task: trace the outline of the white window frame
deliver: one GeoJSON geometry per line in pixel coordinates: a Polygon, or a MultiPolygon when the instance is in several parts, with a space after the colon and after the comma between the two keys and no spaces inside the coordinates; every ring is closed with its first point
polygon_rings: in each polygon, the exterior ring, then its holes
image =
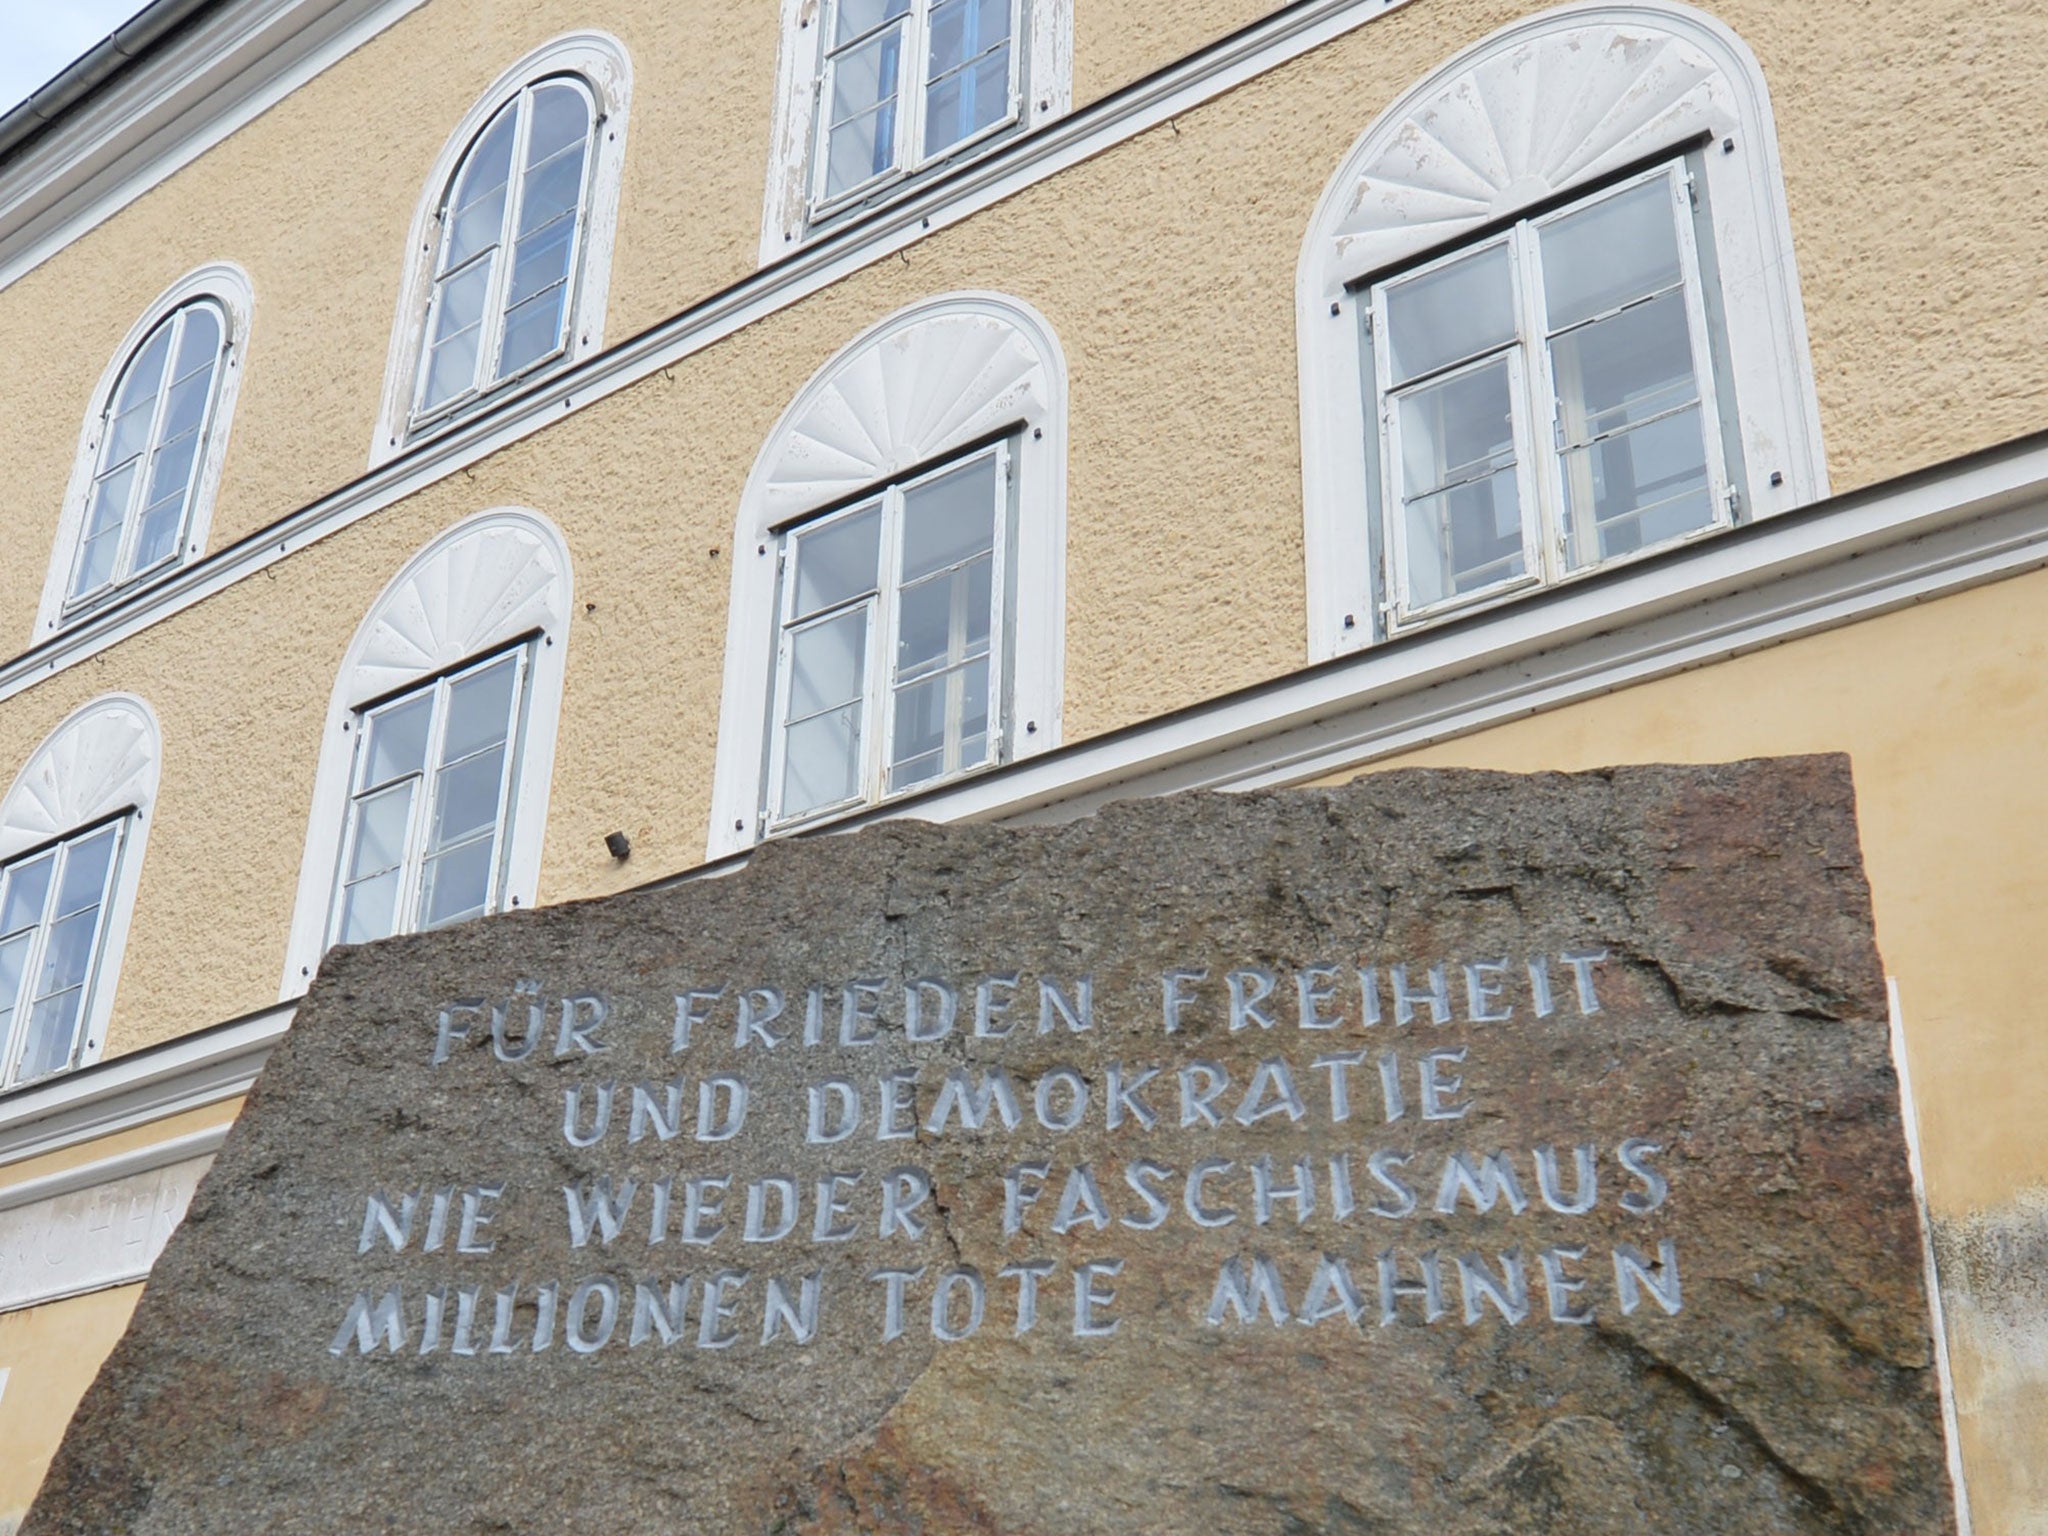
{"type": "Polygon", "coordinates": [[[1553,584],[1664,550],[1731,527],[1735,517],[1715,387],[1716,364],[1709,330],[1690,193],[1693,173],[1683,160],[1674,159],[1605,185],[1569,202],[1516,221],[1506,229],[1373,281],[1364,295],[1372,334],[1373,383],[1382,448],[1376,498],[1384,554],[1380,606],[1389,633],[1528,588],[1553,584]],[[1569,501],[1563,481],[1566,470],[1550,349],[1554,338],[1545,314],[1539,235],[1544,226],[1608,199],[1659,181],[1666,182],[1678,249],[1694,383],[1698,393],[1712,519],[1701,528],[1620,555],[1566,565],[1569,501]],[[1411,600],[1401,486],[1400,395],[1507,357],[1524,571],[1477,590],[1419,604],[1411,600]],[[1390,288],[1469,258],[1494,245],[1508,251],[1515,327],[1509,343],[1394,385],[1387,300],[1390,288]]]}
{"type": "Polygon", "coordinates": [[[818,39],[820,56],[811,197],[812,218],[819,219],[871,197],[876,190],[966,152],[987,139],[1014,129],[1021,120],[1023,68],[1027,41],[1021,30],[1028,0],[1008,0],[1010,14],[1007,98],[1003,114],[985,127],[928,155],[922,150],[928,107],[927,77],[931,10],[940,0],[908,0],[910,8],[902,20],[903,34],[898,61],[894,153],[889,166],[839,193],[828,194],[830,110],[838,59],[893,23],[883,23],[836,49],[831,42],[842,0],[827,0],[818,39]]]}
{"type": "Polygon", "coordinates": [[[893,798],[937,788],[999,764],[1006,757],[1010,603],[1006,597],[1015,492],[1012,443],[1004,437],[873,489],[848,505],[782,529],[778,554],[779,594],[775,684],[764,797],[767,830],[779,832],[893,798]],[[988,670],[988,754],[982,762],[955,767],[897,792],[888,789],[889,755],[894,738],[896,686],[894,658],[901,616],[900,544],[906,493],[990,456],[996,467],[988,670]],[[788,814],[781,807],[788,731],[785,725],[792,674],[792,644],[797,632],[871,602],[863,671],[863,738],[854,794],[844,800],[788,814]],[[873,594],[798,619],[793,616],[796,585],[788,554],[798,536],[880,505],[877,586],[873,594]]]}
{"type": "Polygon", "coordinates": [[[514,793],[519,781],[532,662],[531,644],[519,644],[485,655],[356,709],[353,732],[355,744],[344,833],[340,846],[326,944],[340,943],[348,874],[358,834],[371,717],[431,692],[430,725],[401,855],[399,893],[393,916],[392,934],[420,932],[419,910],[430,826],[442,765],[440,758],[449,714],[448,693],[454,684],[512,656],[515,672],[505,759],[501,767],[492,839],[491,876],[485,902],[485,916],[504,908],[506,858],[514,793]]]}
{"type": "Polygon", "coordinates": [[[352,798],[360,714],[365,710],[522,643],[530,646],[514,782],[505,802],[500,894],[503,908],[530,906],[536,901],[568,643],[573,587],[567,543],[554,523],[530,509],[501,507],[477,514],[451,527],[408,560],[373,603],[343,658],[326,714],[280,994],[285,1001],[303,995],[331,936],[352,798]]]}
{"type": "Polygon", "coordinates": [[[1347,153],[1317,204],[1301,254],[1296,285],[1309,656],[1315,661],[1367,646],[1388,633],[1375,607],[1385,551],[1376,513],[1384,459],[1362,310],[1371,306],[1371,280],[1626,171],[1695,150],[1712,247],[1698,252],[1715,315],[1721,438],[1731,446],[1742,519],[1763,519],[1825,497],[1828,487],[1819,415],[1768,90],[1755,57],[1730,30],[1708,15],[1666,0],[1629,5],[1572,4],[1515,22],[1450,60],[1387,108],[1347,153]],[[1619,103],[1604,113],[1544,114],[1542,102],[1619,103]],[[1549,122],[1568,132],[1514,135],[1496,125],[1549,122]]]}
{"type": "MultiPolygon", "coordinates": [[[[403,452],[411,444],[452,430],[528,380],[602,351],[632,89],[631,66],[623,43],[606,32],[580,31],[554,38],[507,68],[470,109],[447,140],[426,180],[410,228],[378,414],[368,459],[372,468],[403,452]],[[426,413],[418,411],[441,246],[442,211],[473,145],[498,114],[535,86],[555,78],[573,79],[587,91],[593,103],[593,125],[585,171],[585,191],[571,261],[564,348],[508,378],[496,379],[426,413]]],[[[507,280],[510,262],[504,260],[498,286],[507,280]]]]}
{"type": "MultiPolygon", "coordinates": [[[[1051,328],[1031,306],[1004,294],[965,292],[934,297],[891,315],[853,339],[816,372],[773,428],[749,476],[738,512],[707,856],[715,858],[753,846],[770,831],[771,723],[780,686],[783,612],[778,571],[786,532],[886,486],[956,465],[973,451],[1002,439],[1010,446],[1009,530],[1004,676],[991,672],[992,717],[1003,693],[1007,729],[986,763],[955,778],[1052,749],[1061,741],[1064,673],[1067,389],[1066,363],[1051,328]]],[[[811,826],[876,802],[864,798],[790,823],[811,826]]]]}
{"type": "Polygon", "coordinates": [[[928,157],[922,154],[924,44],[923,25],[931,0],[914,0],[915,40],[907,35],[900,75],[916,80],[915,105],[900,94],[897,126],[899,155],[894,168],[827,201],[823,196],[831,15],[838,0],[781,0],[781,31],[769,168],[765,190],[759,260],[763,267],[793,252],[816,232],[837,226],[861,209],[885,205],[898,190],[915,186],[935,167],[970,158],[1004,138],[1065,116],[1072,110],[1073,0],[1013,0],[1010,113],[1001,121],[928,157]]]}
{"type": "Polygon", "coordinates": [[[430,431],[443,420],[469,413],[488,397],[560,364],[569,351],[568,337],[574,334],[579,271],[589,223],[596,141],[606,127],[595,97],[583,77],[571,73],[549,75],[525,84],[486,123],[478,138],[508,112],[515,114],[506,197],[492,278],[484,303],[472,386],[430,407],[423,401],[430,375],[429,354],[446,288],[443,261],[446,243],[448,207],[478,141],[473,139],[446,185],[436,220],[436,242],[429,302],[422,324],[422,353],[415,377],[409,431],[414,436],[430,431]],[[545,87],[569,88],[582,97],[587,115],[582,182],[570,238],[560,331],[565,340],[510,373],[500,373],[518,223],[524,203],[524,171],[532,124],[534,95],[545,87]]]}
{"type": "Polygon", "coordinates": [[[247,274],[237,265],[214,262],[195,269],[174,282],[137,318],[103,372],[88,405],[59,517],[52,554],[30,644],[49,638],[66,627],[150,589],[205,551],[240,385],[254,307],[254,291],[247,274]],[[114,396],[140,351],[156,330],[180,311],[199,303],[211,303],[223,324],[223,345],[200,453],[190,481],[179,544],[173,556],[73,600],[69,590],[82,552],[83,531],[99,465],[101,443],[114,396]]]}
{"type": "Polygon", "coordinates": [[[92,1003],[101,983],[104,949],[111,904],[127,842],[127,816],[119,816],[79,829],[0,864],[0,903],[15,870],[53,855],[52,872],[43,911],[27,932],[30,936],[23,971],[12,1002],[10,1026],[0,1038],[0,1093],[42,1082],[75,1068],[79,1063],[92,1003]],[[27,1079],[17,1078],[36,999],[32,983],[47,956],[47,945],[56,920],[53,904],[61,892],[76,846],[110,831],[114,842],[101,883],[90,953],[81,987],[80,1007],[62,1065],[27,1079]]]}
{"type": "MultiPolygon", "coordinates": [[[[146,702],[130,694],[109,694],[94,699],[63,720],[31,755],[0,801],[0,868],[10,867],[45,849],[113,822],[119,825],[117,846],[96,936],[95,955],[69,1068],[95,1064],[103,1055],[135,906],[161,775],[161,737],[156,715],[146,702]]],[[[0,1039],[0,1083],[12,1072],[19,1038],[0,1039]]]]}

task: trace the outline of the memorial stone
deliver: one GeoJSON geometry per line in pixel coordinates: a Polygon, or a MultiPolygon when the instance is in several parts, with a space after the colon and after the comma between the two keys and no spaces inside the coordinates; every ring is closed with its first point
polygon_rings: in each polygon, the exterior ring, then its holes
{"type": "Polygon", "coordinates": [[[1472,1536],[1945,1532],[1953,1528],[1917,1219],[1845,758],[1554,775],[1398,771],[1333,789],[1119,803],[1074,824],[1026,829],[898,823],[765,845],[743,871],[331,953],[71,1427],[25,1535],[314,1532],[1203,1533],[1472,1536]]]}

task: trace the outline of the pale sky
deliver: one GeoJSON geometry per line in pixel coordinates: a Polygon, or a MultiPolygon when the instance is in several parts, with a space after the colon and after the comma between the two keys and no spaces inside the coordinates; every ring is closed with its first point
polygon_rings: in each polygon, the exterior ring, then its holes
{"type": "Polygon", "coordinates": [[[0,114],[4,114],[143,7],[147,0],[0,0],[0,114]]]}

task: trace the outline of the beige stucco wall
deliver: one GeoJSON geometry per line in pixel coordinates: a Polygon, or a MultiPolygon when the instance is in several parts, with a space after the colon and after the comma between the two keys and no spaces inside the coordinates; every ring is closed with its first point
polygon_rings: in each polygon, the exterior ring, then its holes
{"type": "MultiPolygon", "coordinates": [[[[624,43],[635,75],[605,334],[622,339],[745,277],[757,264],[779,40],[779,5],[683,6],[649,0],[431,0],[0,294],[0,357],[36,360],[0,384],[0,539],[23,554],[0,562],[0,654],[26,646],[90,393],[138,315],[180,275],[208,261],[233,260],[249,272],[258,299],[241,394],[209,543],[218,549],[354,478],[365,468],[384,377],[410,221],[447,137],[500,72],[540,43],[569,30],[608,30],[624,43]]],[[[1084,102],[1169,61],[1181,49],[1236,27],[1268,7],[1255,0],[1209,0],[1174,7],[1171,26],[1128,0],[1081,0],[1076,24],[1090,52],[1076,85],[1084,102]]]]}
{"type": "MultiPolygon", "coordinates": [[[[864,326],[919,297],[956,288],[1002,288],[1040,307],[1059,335],[1071,368],[1066,735],[1073,740],[1299,667],[1304,623],[1291,281],[1302,227],[1325,179],[1374,108],[1456,50],[1528,7],[1519,0],[1417,0],[1341,40],[878,263],[360,523],[0,705],[0,764],[18,764],[73,706],[117,687],[149,698],[163,722],[164,781],[108,1048],[115,1054],[266,1005],[276,997],[324,708],[343,649],[377,591],[411,552],[457,519],[494,504],[531,505],[566,530],[578,595],[540,896],[561,901],[692,865],[702,855],[717,725],[733,520],[746,474],[775,417],[814,369],[864,326]],[[600,840],[617,827],[634,837],[634,861],[615,869],[600,840]]],[[[1833,182],[1874,170],[1839,114],[1892,78],[1870,25],[1827,34],[1755,3],[1735,16],[1777,82],[1788,177],[1821,379],[1848,381],[1826,422],[1839,484],[2017,433],[2048,403],[2048,356],[2010,342],[2048,320],[2048,297],[2017,235],[1986,241],[1976,283],[1930,290],[1919,273],[1939,253],[1909,227],[1880,244],[1859,210],[1829,203],[1833,182]],[[1928,369],[1973,367],[2004,382],[1949,411],[1947,442],[1911,449],[1921,391],[1861,361],[1853,348],[1880,323],[1892,348],[1912,350],[1890,316],[1844,298],[1875,266],[1931,303],[1928,369]]],[[[318,474],[321,453],[293,451],[315,429],[345,436],[356,464],[383,356],[380,306],[356,424],[344,432],[312,392],[349,387],[306,356],[253,358],[230,459],[229,480],[318,474]],[[290,423],[261,413],[289,379],[302,385],[290,423]]],[[[346,67],[403,73],[402,41],[466,57],[479,26],[512,51],[570,19],[544,6],[435,0],[414,19],[444,33],[394,32],[346,67]]],[[[637,207],[682,125],[662,117],[661,50],[680,47],[650,16],[635,99],[627,208],[637,207]]],[[[2012,10],[2013,70],[2048,70],[2048,19],[2012,10]]],[[[1976,216],[2020,231],[2039,215],[1985,193],[1976,216]]],[[[638,279],[631,218],[621,233],[621,297],[659,285],[638,279]]],[[[1915,69],[1931,80],[1968,50],[1916,44],[1915,69]]],[[[42,572],[33,558],[0,567],[30,607],[42,572]]],[[[1930,154],[1906,132],[1887,137],[1886,162],[1930,154]]],[[[437,124],[466,104],[483,77],[450,91],[437,124]]],[[[19,323],[20,286],[0,295],[0,326],[19,323]]],[[[258,124],[314,109],[313,88],[258,124]]],[[[61,262],[32,276],[58,304],[61,262]]],[[[321,240],[336,240],[333,217],[307,210],[321,240]]],[[[440,146],[438,126],[415,146],[425,160],[440,146]]]]}
{"type": "MultiPolygon", "coordinates": [[[[11,374],[0,413],[0,535],[19,556],[0,563],[0,647],[26,640],[87,398],[132,318],[177,275],[206,260],[234,259],[252,273],[259,309],[211,543],[217,548],[352,478],[364,468],[389,342],[406,230],[428,170],[455,122],[501,68],[541,40],[574,27],[605,27],[624,39],[636,77],[607,334],[618,339],[741,278],[754,267],[778,43],[774,7],[679,8],[650,0],[432,0],[0,294],[0,356],[36,362],[11,374]]],[[[2048,360],[2030,341],[2048,307],[2035,256],[2048,236],[2048,211],[2030,191],[2048,169],[2048,144],[2029,127],[2048,76],[2048,13],[2025,0],[2006,0],[1936,23],[1902,1],[1796,7],[1732,0],[1715,8],[1761,56],[1774,96],[1833,479],[1841,490],[2019,434],[2043,422],[2048,360]]],[[[1005,278],[1056,271],[1072,288],[1151,315],[1126,344],[1147,346],[1151,370],[1183,384],[1146,424],[1152,442],[1215,443],[1259,476],[1274,506],[1214,532],[1218,551],[1238,531],[1266,540],[1295,478],[1291,269],[1310,206],[1343,150],[1385,102],[1448,55],[1534,5],[1530,0],[1418,0],[1176,124],[1163,143],[1110,154],[1064,180],[1027,226],[993,215],[1005,278]]],[[[1257,0],[1159,8],[1125,0],[1080,0],[1075,17],[1077,100],[1092,100],[1257,17],[1257,0]]]]}
{"type": "Polygon", "coordinates": [[[1979,1536],[2038,1536],[2048,1529],[2048,1291],[2041,1260],[2048,1247],[2048,1139],[2041,1135],[2048,1055],[2034,964],[2048,900],[2048,782],[2040,768],[2048,733],[2048,573],[2037,573],[1533,717],[1372,766],[1476,766],[1521,771],[1835,751],[1850,753],[1881,954],[1898,987],[1951,1336],[1962,1436],[1979,1536]]]}

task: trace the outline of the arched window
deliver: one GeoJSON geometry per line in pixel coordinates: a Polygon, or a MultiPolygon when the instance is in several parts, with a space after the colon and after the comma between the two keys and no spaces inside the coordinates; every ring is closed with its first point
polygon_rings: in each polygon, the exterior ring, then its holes
{"type": "Polygon", "coordinates": [[[744,491],[738,523],[710,849],[715,857],[776,831],[804,825],[1052,747],[1059,740],[1064,608],[1065,371],[1059,348],[1042,317],[1019,301],[995,294],[956,294],[924,302],[883,322],[847,346],[810,381],[772,432],[744,491]]]}
{"type": "Polygon", "coordinates": [[[534,900],[566,651],[571,584],[567,551],[558,529],[534,512],[506,507],[465,519],[413,557],[382,593],[352,640],[329,702],[282,991],[285,998],[300,994],[327,946],[444,926],[534,900]]]}
{"type": "Polygon", "coordinates": [[[557,40],[519,62],[474,108],[444,150],[415,224],[373,461],[387,457],[409,438],[463,414],[517,381],[587,354],[600,346],[629,84],[624,51],[603,34],[578,34],[557,40]]]}
{"type": "Polygon", "coordinates": [[[195,271],[168,290],[138,321],[104,376],[91,404],[64,507],[36,630],[39,638],[140,588],[202,553],[240,376],[240,356],[252,307],[248,278],[236,268],[219,264],[195,271]]]}
{"type": "Polygon", "coordinates": [[[1559,9],[1511,25],[1445,65],[1383,113],[1348,154],[1312,218],[1297,277],[1311,655],[1325,657],[1481,605],[1794,507],[1826,494],[1825,464],[1768,96],[1755,57],[1719,23],[1694,10],[1653,1],[1633,6],[1559,9]]]}
{"type": "Polygon", "coordinates": [[[0,1092],[97,1060],[104,1043],[158,784],[161,748],[154,714],[142,700],[126,695],[106,695],[75,711],[37,749],[0,802],[0,1092]]]}

